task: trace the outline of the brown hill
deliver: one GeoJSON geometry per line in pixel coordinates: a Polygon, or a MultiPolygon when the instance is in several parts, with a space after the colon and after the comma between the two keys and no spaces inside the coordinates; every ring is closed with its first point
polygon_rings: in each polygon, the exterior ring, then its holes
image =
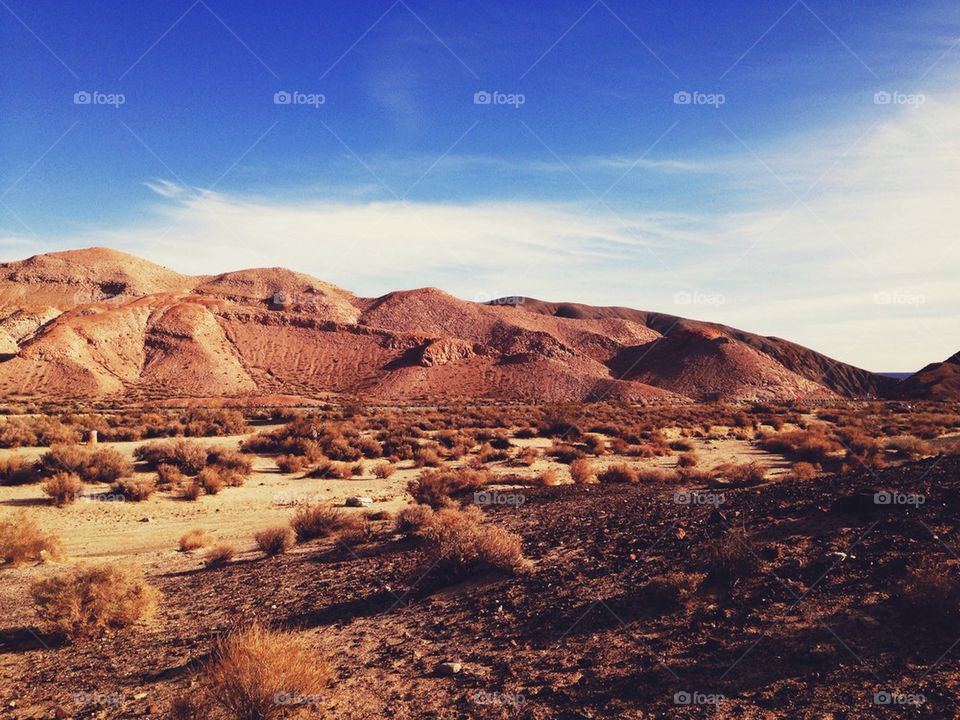
{"type": "Polygon", "coordinates": [[[898,396],[905,399],[917,399],[951,401],[960,401],[960,352],[942,362],[930,364],[911,376],[903,380],[898,389],[898,396]]]}
{"type": "Polygon", "coordinates": [[[777,399],[801,397],[877,396],[895,382],[837,362],[800,346],[718,325],[634,310],[517,300],[515,304],[465,302],[433,288],[390,293],[377,299],[361,298],[315,278],[280,268],[246,270],[213,276],[186,276],[123,253],[97,248],[38,256],[0,266],[0,392],[5,397],[153,400],[274,395],[314,398],[347,395],[382,401],[477,399],[588,400],[611,397],[641,401],[688,401],[692,399],[777,399]]]}

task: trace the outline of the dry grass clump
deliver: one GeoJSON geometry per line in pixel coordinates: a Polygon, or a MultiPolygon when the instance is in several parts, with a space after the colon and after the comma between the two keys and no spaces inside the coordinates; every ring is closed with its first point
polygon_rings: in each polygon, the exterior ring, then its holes
{"type": "Polygon", "coordinates": [[[42,474],[49,475],[61,472],[76,474],[83,482],[95,483],[111,483],[132,473],[132,465],[128,459],[112,448],[101,448],[94,451],[75,445],[56,445],[44,454],[39,461],[42,474]]]}
{"type": "Polygon", "coordinates": [[[766,437],[760,441],[761,447],[769,452],[779,453],[798,461],[803,461],[813,463],[821,463],[826,461],[834,454],[843,450],[843,446],[820,431],[812,430],[799,430],[779,433],[766,437]]]}
{"type": "MultiPolygon", "coordinates": [[[[214,466],[227,471],[231,474],[242,478],[247,477],[252,473],[253,467],[252,460],[238,450],[222,446],[215,446],[207,450],[207,455],[206,462],[208,466],[214,466]]],[[[242,482],[236,484],[242,484],[242,482]]]]}
{"type": "Polygon", "coordinates": [[[585,454],[582,450],[570,444],[559,442],[555,440],[551,447],[545,451],[549,456],[554,457],[557,461],[565,464],[569,464],[578,459],[584,458],[585,454]]]}
{"type": "Polygon", "coordinates": [[[905,435],[887,438],[884,444],[886,450],[894,452],[897,457],[909,459],[916,459],[934,454],[932,446],[927,442],[917,437],[905,435]]]}
{"type": "Polygon", "coordinates": [[[791,467],[784,477],[794,480],[799,480],[801,481],[810,480],[816,477],[819,471],[816,465],[806,462],[795,462],[791,467]]]}
{"type": "Polygon", "coordinates": [[[296,536],[293,530],[288,525],[281,525],[265,529],[255,534],[254,538],[258,548],[268,556],[272,556],[284,553],[292,547],[296,536]]]}
{"type": "Polygon", "coordinates": [[[28,484],[36,482],[40,479],[36,462],[20,455],[12,455],[0,459],[0,485],[9,486],[14,486],[28,484]]]}
{"type": "Polygon", "coordinates": [[[738,485],[751,485],[759,483],[765,479],[767,470],[764,466],[756,462],[740,464],[725,464],[715,467],[711,472],[714,479],[724,480],[728,483],[738,485]]]}
{"type": "Polygon", "coordinates": [[[288,715],[291,709],[309,708],[324,691],[333,675],[327,662],[308,649],[300,639],[293,634],[273,631],[255,624],[231,634],[216,643],[210,661],[202,668],[200,682],[211,701],[237,720],[271,720],[288,715]],[[301,705],[291,704],[284,699],[295,702],[299,699],[301,705]]]}
{"type": "Polygon", "coordinates": [[[722,537],[708,541],[705,547],[705,558],[709,581],[727,589],[731,589],[740,581],[753,573],[757,565],[757,560],[754,554],[750,549],[745,531],[735,530],[722,537]]]}
{"type": "Polygon", "coordinates": [[[178,485],[184,481],[185,477],[181,470],[178,467],[164,463],[160,463],[156,468],[158,485],[178,485]]]}
{"type": "Polygon", "coordinates": [[[900,590],[900,597],[907,611],[907,620],[912,624],[923,624],[939,628],[953,628],[960,623],[960,582],[952,575],[940,568],[924,567],[911,573],[909,578],[900,590]]]}
{"type": "Polygon", "coordinates": [[[82,491],[83,484],[79,476],[73,473],[63,472],[57,472],[51,476],[43,483],[42,488],[45,494],[51,497],[53,502],[58,508],[75,501],[82,491]]]}
{"type": "Polygon", "coordinates": [[[372,473],[376,478],[382,479],[386,479],[392,476],[396,470],[395,466],[387,462],[380,462],[373,466],[372,473]]]}
{"type": "Polygon", "coordinates": [[[31,589],[39,619],[54,631],[65,634],[69,638],[99,635],[109,630],[123,628],[150,617],[155,610],[158,594],[143,578],[138,570],[115,565],[101,565],[72,569],[38,582],[31,589]]]}
{"type": "Polygon", "coordinates": [[[213,541],[212,537],[203,529],[197,528],[186,532],[179,540],[179,546],[180,550],[185,552],[194,550],[209,546],[213,541]]]}
{"type": "Polygon", "coordinates": [[[443,460],[435,449],[428,447],[422,447],[414,451],[413,456],[414,465],[419,468],[424,467],[438,467],[442,464],[443,460]]]}
{"type": "Polygon", "coordinates": [[[339,479],[349,479],[353,474],[353,468],[351,464],[347,462],[335,461],[324,458],[319,461],[314,469],[309,474],[310,477],[316,478],[339,479]]]}
{"type": "Polygon", "coordinates": [[[360,523],[357,516],[327,504],[307,504],[298,508],[291,519],[290,524],[299,542],[325,537],[356,527],[360,523]]]}
{"type": "Polygon", "coordinates": [[[206,568],[216,568],[224,566],[235,556],[237,551],[236,547],[228,543],[218,543],[207,550],[204,556],[206,568]]]}
{"type": "Polygon", "coordinates": [[[444,470],[428,470],[422,473],[419,478],[408,483],[408,490],[416,502],[428,505],[434,508],[438,508],[449,504],[454,500],[464,497],[483,487],[491,481],[492,477],[488,471],[465,468],[444,470]]]}
{"type": "Polygon", "coordinates": [[[301,472],[306,467],[307,463],[305,458],[301,456],[289,454],[276,456],[275,462],[280,472],[286,474],[301,472]]]}
{"type": "Polygon", "coordinates": [[[641,596],[646,604],[655,610],[664,612],[673,611],[687,606],[692,600],[699,586],[699,576],[678,572],[670,572],[664,575],[652,578],[640,588],[641,596]]]}
{"type": "Polygon", "coordinates": [[[421,528],[429,521],[433,514],[433,509],[428,505],[419,504],[405,507],[397,513],[395,520],[395,530],[400,533],[409,535],[418,533],[421,528]]]}
{"type": "Polygon", "coordinates": [[[183,439],[150,443],[136,447],[133,457],[145,463],[154,470],[161,464],[172,465],[188,475],[195,475],[201,471],[207,463],[208,452],[200,445],[183,439]]]}
{"type": "Polygon", "coordinates": [[[680,476],[675,470],[656,467],[641,467],[636,470],[637,482],[648,483],[666,483],[677,482],[680,476]]]}
{"type": "Polygon", "coordinates": [[[197,501],[204,491],[203,485],[195,479],[182,487],[179,494],[179,497],[184,500],[191,501],[197,501]]]}
{"type": "Polygon", "coordinates": [[[596,475],[599,482],[604,484],[627,483],[634,483],[638,482],[638,474],[634,468],[624,463],[616,463],[605,468],[596,475]]]}
{"type": "Polygon", "coordinates": [[[456,580],[472,573],[493,570],[514,572],[523,565],[520,537],[502,528],[481,523],[482,514],[475,506],[465,509],[443,508],[433,513],[418,531],[425,544],[427,558],[426,565],[431,568],[430,575],[447,580],[456,580]]]}
{"type": "Polygon", "coordinates": [[[572,481],[577,484],[585,484],[597,482],[597,477],[595,469],[591,462],[586,459],[579,459],[574,461],[570,464],[569,469],[572,481]]]}
{"type": "Polygon", "coordinates": [[[560,475],[555,469],[549,469],[542,472],[533,479],[534,484],[543,487],[553,487],[560,484],[560,475]]]}
{"type": "Polygon", "coordinates": [[[2,564],[15,566],[27,562],[32,562],[63,559],[62,544],[57,536],[41,530],[34,519],[30,518],[22,511],[9,519],[0,521],[0,558],[2,564]]]}
{"type": "Polygon", "coordinates": [[[540,454],[536,448],[528,447],[521,450],[516,457],[516,462],[520,465],[529,467],[537,460],[540,454]]]}
{"type": "Polygon", "coordinates": [[[688,468],[697,466],[699,461],[697,454],[694,452],[685,452],[678,455],[677,466],[679,468],[688,468]]]}
{"type": "Polygon", "coordinates": [[[125,499],[136,502],[143,501],[152,495],[157,489],[155,479],[149,478],[124,478],[117,481],[111,487],[112,492],[122,495],[125,499]]]}
{"type": "Polygon", "coordinates": [[[588,453],[599,456],[605,453],[606,447],[606,442],[602,436],[591,433],[583,436],[582,440],[586,447],[588,453]]]}

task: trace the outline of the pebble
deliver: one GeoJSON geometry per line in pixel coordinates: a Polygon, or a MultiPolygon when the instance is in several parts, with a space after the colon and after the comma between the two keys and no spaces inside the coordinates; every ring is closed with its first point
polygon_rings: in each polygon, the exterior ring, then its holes
{"type": "Polygon", "coordinates": [[[443,662],[438,667],[438,672],[442,675],[450,676],[459,673],[462,669],[462,664],[458,662],[443,662]]]}

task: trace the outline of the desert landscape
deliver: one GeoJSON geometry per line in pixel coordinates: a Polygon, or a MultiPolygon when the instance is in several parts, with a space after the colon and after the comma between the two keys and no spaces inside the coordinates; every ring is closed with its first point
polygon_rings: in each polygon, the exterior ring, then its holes
{"type": "Polygon", "coordinates": [[[794,344],[717,325],[635,311],[533,301],[470,303],[431,289],[364,299],[287,269],[254,270],[192,278],[107,249],[41,255],[0,266],[5,359],[0,364],[5,399],[0,424],[0,546],[4,618],[0,623],[0,699],[6,715],[18,718],[565,717],[872,717],[897,712],[952,718],[960,692],[954,648],[960,628],[960,562],[954,550],[960,482],[960,412],[954,379],[958,356],[900,381],[845,365],[794,344]]]}

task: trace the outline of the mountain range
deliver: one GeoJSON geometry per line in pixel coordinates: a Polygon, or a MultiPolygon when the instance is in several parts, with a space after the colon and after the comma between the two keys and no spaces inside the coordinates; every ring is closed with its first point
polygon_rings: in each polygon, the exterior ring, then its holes
{"type": "Polygon", "coordinates": [[[185,275],[115,250],[93,248],[37,255],[24,260],[0,264],[0,396],[7,399],[87,399],[156,402],[221,398],[300,399],[358,398],[379,402],[436,402],[462,400],[590,401],[610,398],[644,402],[869,398],[960,399],[960,354],[901,381],[845,364],[787,340],[758,335],[718,324],[626,308],[546,302],[518,295],[484,304],[460,300],[436,288],[392,292],[377,298],[364,298],[310,276],[281,268],[254,269],[199,276],[185,275]]]}

